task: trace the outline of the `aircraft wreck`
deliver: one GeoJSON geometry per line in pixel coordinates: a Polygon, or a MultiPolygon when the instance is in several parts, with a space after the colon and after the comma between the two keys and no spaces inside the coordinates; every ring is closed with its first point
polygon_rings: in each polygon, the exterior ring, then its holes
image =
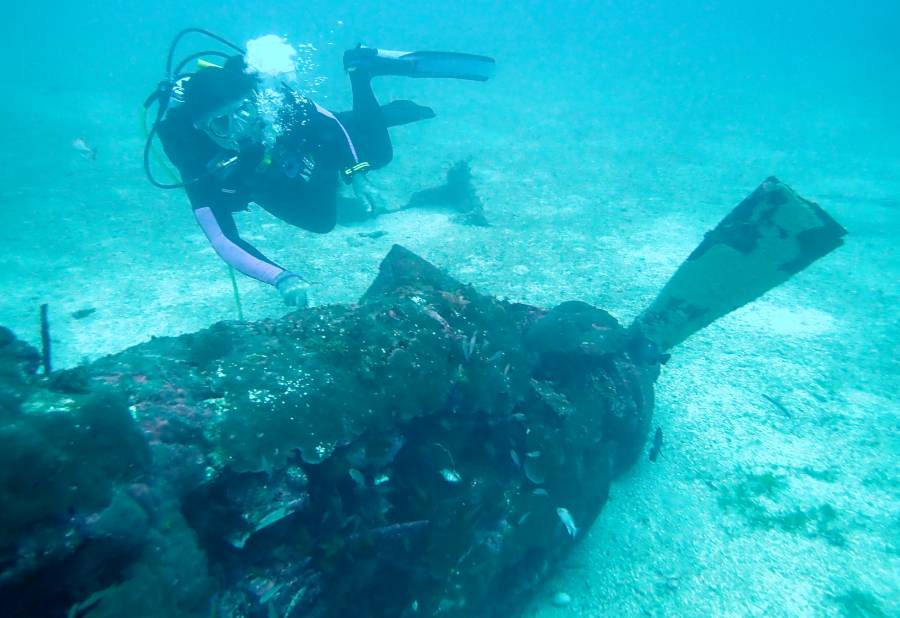
{"type": "Polygon", "coordinates": [[[80,367],[38,376],[40,353],[0,329],[0,602],[7,616],[243,616],[255,617],[513,616],[546,574],[585,533],[602,509],[612,480],[635,462],[645,446],[653,409],[653,384],[670,349],[710,322],[761,295],[840,245],[846,231],[821,209],[771,177],[730,213],[685,261],[653,304],[628,328],[602,309],[577,301],[546,309],[499,300],[465,285],[398,245],[382,262],[378,276],[358,304],[316,307],[261,322],[223,322],[196,333],[151,341],[80,367]]]}

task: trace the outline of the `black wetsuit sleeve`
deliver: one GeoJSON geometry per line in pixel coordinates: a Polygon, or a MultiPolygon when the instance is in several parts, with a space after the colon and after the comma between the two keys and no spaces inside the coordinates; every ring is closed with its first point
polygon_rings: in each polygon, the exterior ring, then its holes
{"type": "Polygon", "coordinates": [[[393,148],[383,113],[372,89],[369,76],[360,72],[351,72],[350,77],[353,100],[353,110],[335,114],[348,132],[355,147],[360,160],[368,162],[372,169],[378,169],[387,165],[393,159],[393,148]]]}

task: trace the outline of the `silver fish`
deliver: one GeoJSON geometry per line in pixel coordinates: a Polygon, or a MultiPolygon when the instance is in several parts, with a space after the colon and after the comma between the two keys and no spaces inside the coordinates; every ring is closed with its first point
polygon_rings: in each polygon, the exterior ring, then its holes
{"type": "Polygon", "coordinates": [[[450,483],[458,483],[461,481],[461,477],[457,471],[445,468],[440,471],[441,476],[444,480],[450,483]]]}
{"type": "Polygon", "coordinates": [[[354,468],[350,468],[348,472],[351,478],[358,486],[362,487],[366,487],[366,480],[364,475],[358,470],[354,468]]]}
{"type": "Polygon", "coordinates": [[[578,530],[573,518],[569,511],[564,507],[558,507],[556,512],[566,529],[569,535],[574,539],[578,533],[578,530]]]}
{"type": "Polygon", "coordinates": [[[474,352],[477,338],[478,331],[476,330],[472,335],[469,341],[465,352],[465,356],[466,360],[470,359],[474,352]]]}
{"type": "Polygon", "coordinates": [[[81,156],[87,160],[93,161],[96,160],[96,149],[89,145],[87,141],[83,138],[79,137],[72,141],[72,145],[81,156]]]}

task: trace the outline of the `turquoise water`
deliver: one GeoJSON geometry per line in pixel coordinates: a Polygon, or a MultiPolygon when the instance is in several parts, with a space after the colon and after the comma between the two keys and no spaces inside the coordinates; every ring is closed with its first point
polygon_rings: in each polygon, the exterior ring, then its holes
{"type": "MultiPolygon", "coordinates": [[[[900,221],[899,5],[892,2],[653,2],[637,7],[625,2],[397,4],[362,2],[240,4],[160,2],[130,6],[97,1],[7,7],[2,40],[8,81],[0,105],[0,238],[0,323],[37,346],[39,304],[50,304],[56,366],[71,367],[158,336],[191,332],[236,315],[228,273],[197,228],[183,193],[157,191],[142,177],[140,105],[162,76],[166,49],[176,30],[193,24],[241,41],[272,32],[314,47],[315,76],[324,78],[313,98],[335,110],[349,106],[349,87],[340,67],[342,51],[360,41],[385,48],[466,50],[497,57],[497,77],[487,83],[379,78],[374,88],[380,99],[409,98],[434,107],[438,118],[394,131],[395,161],[374,178],[389,203],[403,204],[414,191],[440,183],[450,163],[469,158],[491,228],[460,227],[445,211],[403,211],[315,236],[291,228],[257,209],[238,219],[242,235],[311,280],[313,304],[353,303],[367,287],[391,244],[401,243],[484,292],[545,307],[576,298],[601,306],[627,323],[642,310],[707,231],[766,177],[773,174],[828,211],[849,230],[845,246],[755,303],[717,322],[677,349],[658,383],[655,421],[665,432],[663,453],[655,465],[643,460],[613,486],[611,500],[584,541],[534,597],[528,616],[887,616],[900,614],[900,502],[898,452],[900,221]],[[88,161],[71,144],[79,137],[97,151],[88,161]],[[560,591],[572,599],[560,608],[550,601],[560,591]]],[[[277,292],[247,279],[239,279],[244,316],[252,321],[285,313],[277,292]]]]}

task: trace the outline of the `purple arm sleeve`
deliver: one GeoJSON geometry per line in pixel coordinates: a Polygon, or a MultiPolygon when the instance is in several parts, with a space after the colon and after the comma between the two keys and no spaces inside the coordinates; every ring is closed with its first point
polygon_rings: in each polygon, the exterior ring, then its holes
{"type": "MultiPolygon", "coordinates": [[[[223,226],[214,210],[209,207],[194,209],[195,216],[201,228],[217,253],[225,262],[241,272],[264,283],[274,285],[279,276],[284,273],[284,269],[273,263],[247,245],[233,234],[229,235],[223,230],[223,226]]],[[[230,229],[234,228],[233,224],[224,226],[230,229]]]]}

